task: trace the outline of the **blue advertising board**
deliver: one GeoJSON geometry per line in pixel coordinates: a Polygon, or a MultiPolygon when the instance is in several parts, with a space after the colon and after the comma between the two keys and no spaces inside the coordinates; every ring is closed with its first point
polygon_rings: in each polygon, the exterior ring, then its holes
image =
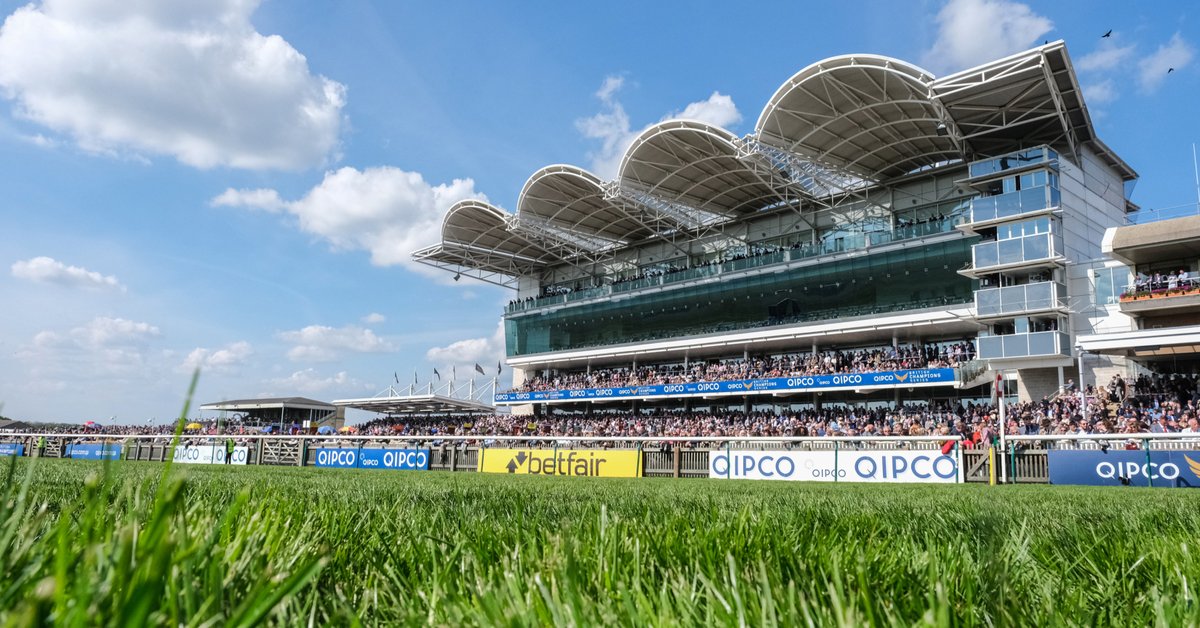
{"type": "Polygon", "coordinates": [[[953,368],[928,369],[816,375],[806,376],[652,385],[644,386],[496,393],[493,400],[498,404],[584,400],[609,400],[630,398],[700,396],[753,394],[886,387],[892,387],[955,383],[955,372],[953,368]]]}
{"type": "Polygon", "coordinates": [[[24,444],[8,443],[0,443],[0,456],[24,456],[24,444]]]}
{"type": "Polygon", "coordinates": [[[95,460],[110,459],[115,460],[120,459],[122,452],[122,445],[118,444],[77,444],[73,443],[67,445],[67,457],[75,459],[86,459],[95,460]]]}
{"type": "Polygon", "coordinates": [[[366,468],[412,470],[428,470],[429,466],[430,451],[425,449],[331,448],[314,449],[316,453],[314,465],[318,467],[335,468],[366,468]]]}
{"type": "Polygon", "coordinates": [[[1106,451],[1093,450],[1087,451],[1055,450],[1048,451],[1049,479],[1051,484],[1071,484],[1075,485],[1181,487],[1200,488],[1200,450],[1155,450],[1149,451],[1139,450],[1110,449],[1106,451]]]}

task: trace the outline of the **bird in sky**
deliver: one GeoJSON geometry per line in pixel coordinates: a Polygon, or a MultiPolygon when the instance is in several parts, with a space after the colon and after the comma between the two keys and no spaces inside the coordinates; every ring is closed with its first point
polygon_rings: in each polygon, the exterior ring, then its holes
{"type": "Polygon", "coordinates": [[[1113,31],[1112,29],[1109,29],[1106,33],[1102,35],[1102,38],[1108,38],[1112,35],[1113,31]]]}
{"type": "Polygon", "coordinates": [[[1169,74],[1173,72],[1174,70],[1174,68],[1172,67],[1168,69],[1167,74],[1169,74]]]}

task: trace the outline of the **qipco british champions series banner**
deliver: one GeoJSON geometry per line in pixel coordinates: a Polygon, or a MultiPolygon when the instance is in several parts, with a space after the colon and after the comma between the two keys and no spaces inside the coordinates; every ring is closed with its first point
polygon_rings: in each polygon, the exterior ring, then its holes
{"type": "Polygon", "coordinates": [[[955,370],[950,368],[863,373],[831,374],[809,376],[653,385],[646,386],[498,393],[494,397],[495,403],[502,404],[582,400],[637,399],[659,397],[742,395],[748,394],[850,389],[874,387],[890,387],[950,384],[955,383],[955,370]]]}
{"type": "Polygon", "coordinates": [[[709,453],[709,477],[725,479],[778,480],[829,482],[898,482],[921,483],[954,483],[959,481],[959,469],[956,457],[941,454],[939,450],[911,451],[819,451],[813,452],[716,450],[709,453]]]}
{"type": "Polygon", "coordinates": [[[1111,449],[1107,451],[1052,450],[1048,452],[1049,480],[1051,484],[1072,484],[1079,485],[1181,487],[1200,488],[1200,450],[1125,450],[1111,449]]]}

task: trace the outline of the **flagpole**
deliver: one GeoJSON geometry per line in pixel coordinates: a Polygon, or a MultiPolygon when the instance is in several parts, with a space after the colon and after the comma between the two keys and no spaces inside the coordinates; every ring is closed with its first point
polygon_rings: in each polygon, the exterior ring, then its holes
{"type": "Polygon", "coordinates": [[[1197,206],[1199,212],[1200,210],[1200,168],[1197,164],[1197,156],[1196,145],[1194,142],[1192,146],[1193,150],[1193,160],[1197,197],[1197,206]]]}
{"type": "Polygon", "coordinates": [[[999,409],[1000,431],[1000,449],[1001,453],[999,466],[1000,470],[1000,484],[1007,484],[1007,469],[1005,463],[1007,459],[1006,448],[1006,414],[1003,385],[1003,372],[998,373],[997,386],[997,393],[999,409]]]}

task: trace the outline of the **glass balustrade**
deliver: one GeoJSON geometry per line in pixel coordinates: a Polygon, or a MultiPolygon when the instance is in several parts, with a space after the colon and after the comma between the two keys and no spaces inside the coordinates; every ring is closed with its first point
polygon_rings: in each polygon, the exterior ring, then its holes
{"type": "Polygon", "coordinates": [[[973,246],[973,268],[977,270],[992,267],[1035,262],[1061,256],[1062,246],[1061,237],[1051,233],[1042,233],[1017,238],[979,243],[973,246]]]}
{"type": "Polygon", "coordinates": [[[1055,186],[1039,186],[987,197],[975,197],[971,202],[971,222],[975,223],[1010,218],[1059,206],[1060,202],[1060,192],[1055,186]]]}
{"type": "Polygon", "coordinates": [[[975,293],[975,301],[977,316],[982,317],[1007,315],[1035,311],[1040,311],[1062,306],[1067,294],[1065,285],[1057,282],[1039,282],[1022,285],[980,290],[975,293]]]}
{"type": "Polygon", "coordinates": [[[1014,334],[994,336],[979,336],[978,341],[978,360],[993,359],[1050,356],[1070,356],[1070,344],[1068,335],[1060,331],[1045,331],[1022,334],[1014,334]]]}
{"type": "Polygon", "coordinates": [[[1043,146],[1010,153],[999,157],[974,162],[969,165],[969,177],[974,178],[994,174],[1039,163],[1044,163],[1056,161],[1057,155],[1055,151],[1043,146]]]}

